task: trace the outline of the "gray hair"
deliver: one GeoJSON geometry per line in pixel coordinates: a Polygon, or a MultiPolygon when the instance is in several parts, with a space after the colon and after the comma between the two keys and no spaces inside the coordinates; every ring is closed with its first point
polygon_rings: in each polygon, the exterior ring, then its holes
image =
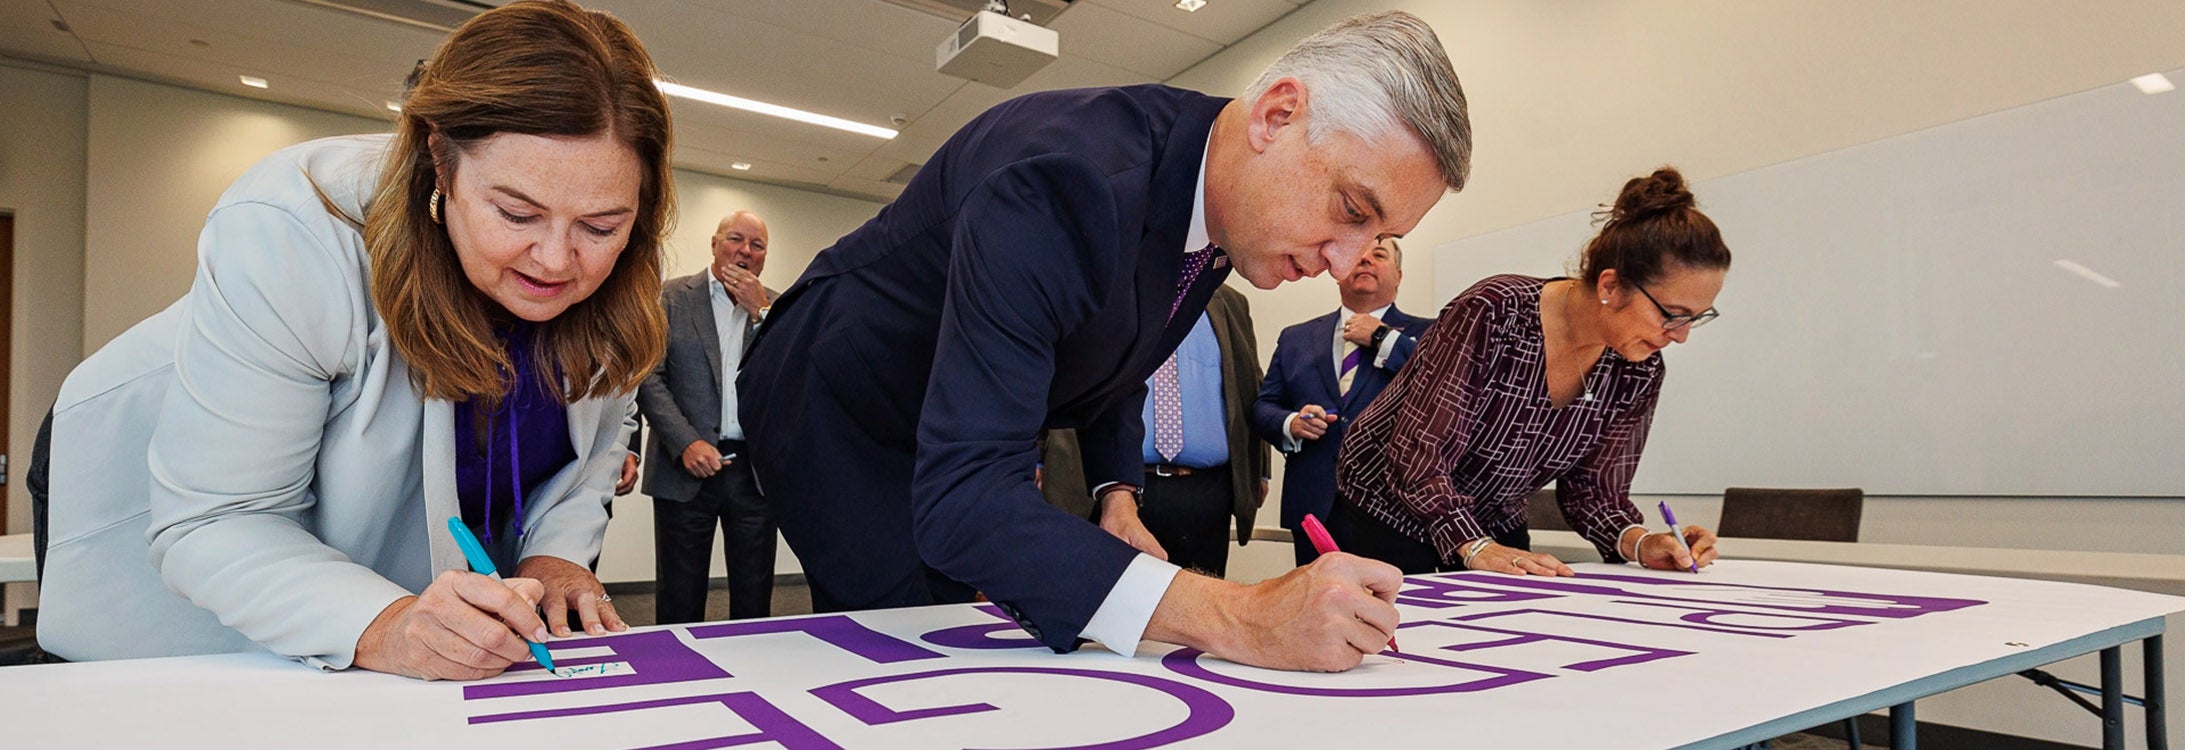
{"type": "Polygon", "coordinates": [[[1462,190],[1468,178],[1472,137],[1462,87],[1435,33],[1422,19],[1402,11],[1386,11],[1353,17],[1302,40],[1267,69],[1243,94],[1244,101],[1256,99],[1282,78],[1294,78],[1304,84],[1312,112],[1305,131],[1309,142],[1322,143],[1330,132],[1341,131],[1370,140],[1395,135],[1400,125],[1419,135],[1435,156],[1442,177],[1450,190],[1462,190]]]}

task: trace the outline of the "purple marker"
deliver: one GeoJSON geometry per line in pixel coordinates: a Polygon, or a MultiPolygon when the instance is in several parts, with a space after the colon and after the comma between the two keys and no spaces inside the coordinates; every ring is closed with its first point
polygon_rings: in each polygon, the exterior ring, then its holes
{"type": "Polygon", "coordinates": [[[1696,558],[1683,538],[1674,515],[1665,501],[1661,501],[1658,506],[1662,516],[1669,527],[1669,532],[1672,537],[1687,553],[1692,560],[1691,567],[1691,572],[1698,573],[1696,558]]]}

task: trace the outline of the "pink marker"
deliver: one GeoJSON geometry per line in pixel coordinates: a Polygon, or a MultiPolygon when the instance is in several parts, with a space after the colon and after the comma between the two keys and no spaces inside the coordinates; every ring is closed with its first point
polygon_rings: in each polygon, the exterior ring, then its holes
{"type": "MultiPolygon", "coordinates": [[[[1324,555],[1340,551],[1326,529],[1315,515],[1308,513],[1303,516],[1302,526],[1310,542],[1318,553],[1324,555]]],[[[1401,653],[1392,634],[1388,643],[1389,649],[1393,652],[1401,653]]]]}

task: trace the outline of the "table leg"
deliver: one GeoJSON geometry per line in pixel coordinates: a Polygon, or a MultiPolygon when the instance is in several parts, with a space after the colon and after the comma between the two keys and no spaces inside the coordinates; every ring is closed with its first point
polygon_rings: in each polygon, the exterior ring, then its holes
{"type": "Polygon", "coordinates": [[[2121,645],[2101,650],[2100,656],[2103,750],[2126,750],[2122,720],[2123,702],[2121,668],[2121,645]]]}
{"type": "Polygon", "coordinates": [[[1912,750],[1917,747],[1914,705],[1911,701],[1890,707],[1891,730],[1889,739],[1892,750],[1912,750]]]}
{"type": "Polygon", "coordinates": [[[2164,660],[2162,646],[2162,635],[2158,634],[2142,640],[2144,666],[2143,670],[2144,710],[2146,723],[2147,747],[2151,750],[2167,750],[2167,728],[2163,709],[2165,700],[2164,677],[2164,660]]]}

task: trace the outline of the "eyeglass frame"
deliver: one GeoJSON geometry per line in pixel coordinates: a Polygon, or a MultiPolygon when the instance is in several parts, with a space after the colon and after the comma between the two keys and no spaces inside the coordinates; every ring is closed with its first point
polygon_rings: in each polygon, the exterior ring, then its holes
{"type": "Polygon", "coordinates": [[[1639,290],[1657,309],[1664,319],[1662,325],[1664,330],[1672,331],[1699,327],[1719,317],[1720,313],[1716,307],[1710,307],[1697,313],[1686,315],[1673,314],[1655,298],[1641,284],[1631,283],[1632,287],[1639,290]]]}

